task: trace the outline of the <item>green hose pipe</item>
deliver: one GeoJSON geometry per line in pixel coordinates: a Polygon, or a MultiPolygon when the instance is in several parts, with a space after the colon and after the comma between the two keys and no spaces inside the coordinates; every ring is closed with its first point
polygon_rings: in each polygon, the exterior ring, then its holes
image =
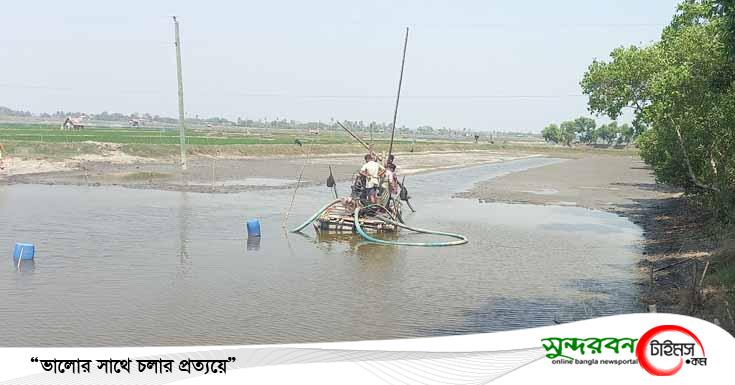
{"type": "Polygon", "coordinates": [[[335,200],[331,202],[324,206],[320,209],[306,221],[297,227],[291,230],[290,231],[290,232],[295,233],[299,232],[310,224],[314,221],[324,212],[334,205],[340,202],[340,199],[335,199],[335,200]]]}
{"type": "Polygon", "coordinates": [[[384,240],[372,237],[365,232],[360,225],[359,216],[361,210],[374,206],[381,207],[376,205],[370,205],[365,207],[357,207],[354,212],[354,220],[356,231],[366,240],[373,243],[388,245],[413,246],[426,247],[440,247],[461,245],[467,243],[468,239],[463,235],[411,227],[388,218],[382,217],[377,217],[385,222],[416,232],[421,233],[445,236],[458,239],[456,241],[438,242],[407,242],[384,240]]]}

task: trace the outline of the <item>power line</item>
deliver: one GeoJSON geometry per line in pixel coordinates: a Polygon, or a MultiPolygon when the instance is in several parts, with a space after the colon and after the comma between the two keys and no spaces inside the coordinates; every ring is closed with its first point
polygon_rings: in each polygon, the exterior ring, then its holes
{"type": "MultiPolygon", "coordinates": [[[[209,92],[195,92],[199,95],[210,93],[220,95],[233,95],[245,97],[272,98],[313,99],[356,99],[360,100],[381,99],[393,99],[395,95],[366,95],[310,94],[268,93],[228,91],[221,91],[217,90],[209,92]]],[[[483,95],[401,95],[402,98],[413,99],[440,99],[447,100],[456,99],[460,100],[505,99],[557,99],[586,97],[586,95],[580,94],[485,94],[483,95]]],[[[77,92],[85,87],[76,88],[39,85],[11,84],[9,83],[0,83],[0,88],[15,88],[36,89],[67,92],[77,92]]],[[[165,93],[165,90],[153,89],[118,89],[109,91],[116,93],[159,94],[165,93]]]]}

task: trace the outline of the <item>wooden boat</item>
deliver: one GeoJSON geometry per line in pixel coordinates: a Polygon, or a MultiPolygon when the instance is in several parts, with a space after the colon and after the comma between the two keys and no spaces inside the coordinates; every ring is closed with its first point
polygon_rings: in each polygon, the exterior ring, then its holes
{"type": "Polygon", "coordinates": [[[354,216],[355,208],[364,207],[359,218],[361,227],[366,231],[379,232],[397,232],[399,227],[379,219],[379,216],[395,218],[402,222],[401,211],[401,198],[390,193],[390,181],[384,181],[381,185],[377,206],[369,204],[365,196],[359,176],[356,176],[351,195],[340,199],[321,213],[313,223],[316,230],[320,232],[355,232],[354,216]]]}
{"type": "MultiPolygon", "coordinates": [[[[400,194],[391,195],[391,181],[386,180],[381,182],[377,204],[372,205],[368,202],[364,193],[364,181],[357,175],[352,186],[352,194],[348,197],[340,199],[320,213],[313,223],[317,231],[357,231],[355,222],[355,211],[360,208],[359,227],[365,231],[397,233],[399,227],[394,223],[403,221],[401,214],[401,200],[405,200],[413,211],[408,200],[408,196],[403,183],[392,187],[400,187],[400,194]],[[382,220],[379,216],[390,217],[391,221],[382,220]]],[[[392,156],[399,99],[404,69],[406,48],[408,37],[408,29],[407,27],[404,42],[403,53],[397,95],[390,140],[387,156],[382,159],[391,160],[392,156]]],[[[338,125],[367,149],[369,153],[374,154],[374,148],[337,120],[338,125]]],[[[331,183],[328,178],[328,186],[334,182],[330,167],[331,183]]],[[[378,156],[377,161],[383,161],[378,156]]]]}

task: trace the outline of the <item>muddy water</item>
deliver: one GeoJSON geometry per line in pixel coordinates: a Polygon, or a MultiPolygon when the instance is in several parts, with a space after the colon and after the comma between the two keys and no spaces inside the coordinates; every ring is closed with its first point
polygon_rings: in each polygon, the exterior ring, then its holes
{"type": "MultiPolygon", "coordinates": [[[[427,336],[501,330],[544,325],[603,315],[637,311],[636,266],[641,230],[626,220],[611,214],[571,207],[492,204],[450,197],[480,180],[561,160],[537,158],[409,177],[407,181],[418,212],[405,216],[412,225],[467,234],[470,244],[451,248],[418,248],[372,245],[351,236],[319,238],[310,227],[305,235],[285,234],[280,225],[292,190],[282,190],[236,194],[202,194],[101,187],[17,185],[0,187],[0,250],[6,251],[6,260],[0,266],[0,340],[4,346],[184,345],[267,343],[347,340],[427,336]],[[14,241],[36,243],[36,260],[22,263],[18,272],[10,255],[14,241]],[[246,240],[245,220],[260,217],[263,235],[259,242],[246,240]]],[[[288,223],[291,228],[332,197],[326,187],[300,189],[288,223]]],[[[402,234],[402,240],[427,240],[425,236],[402,234]]],[[[346,193],[347,185],[339,184],[339,192],[346,193]]]]}

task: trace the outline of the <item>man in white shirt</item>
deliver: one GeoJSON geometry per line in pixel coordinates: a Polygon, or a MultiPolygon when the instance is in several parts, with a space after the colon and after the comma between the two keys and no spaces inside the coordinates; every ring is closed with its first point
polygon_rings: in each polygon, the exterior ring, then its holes
{"type": "Polygon", "coordinates": [[[372,154],[367,154],[365,157],[365,163],[360,170],[360,175],[363,175],[366,179],[366,193],[368,200],[371,204],[377,204],[377,195],[381,177],[385,174],[385,168],[377,162],[372,154]]]}

